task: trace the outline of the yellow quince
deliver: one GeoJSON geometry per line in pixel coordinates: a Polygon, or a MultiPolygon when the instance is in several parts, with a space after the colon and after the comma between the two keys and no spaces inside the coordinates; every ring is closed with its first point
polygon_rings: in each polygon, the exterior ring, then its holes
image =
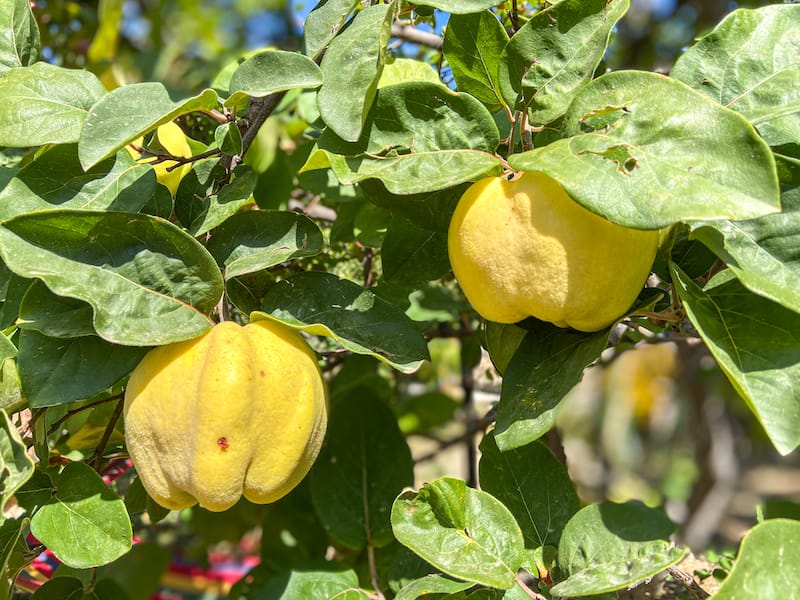
{"type": "Polygon", "coordinates": [[[231,322],[222,322],[200,337],[152,349],[132,373],[125,393],[124,418],[126,445],[145,490],[162,506],[172,509],[187,508],[197,503],[210,511],[223,511],[234,505],[242,495],[254,503],[272,503],[291,491],[305,476],[319,453],[327,425],[326,391],[315,354],[299,333],[280,323],[265,320],[252,322],[243,327],[231,322]]]}
{"type": "Polygon", "coordinates": [[[603,329],[625,314],[641,290],[648,276],[658,245],[658,232],[626,228],[608,221],[575,202],[555,180],[539,172],[526,172],[514,181],[499,177],[486,178],[471,185],[460,199],[451,221],[448,234],[449,257],[455,275],[468,300],[479,314],[488,320],[503,323],[514,323],[531,316],[557,325],[589,332],[603,329]]]}
{"type": "MultiPolygon", "coordinates": [[[[168,122],[157,128],[155,137],[161,148],[174,156],[186,158],[191,157],[192,153],[183,130],[175,122],[168,122]]],[[[175,165],[175,161],[166,160],[153,165],[156,175],[157,181],[168,188],[172,196],[174,197],[181,180],[191,169],[191,163],[186,163],[171,170],[167,170],[175,165]]],[[[153,156],[145,157],[132,147],[127,146],[129,152],[139,163],[148,163],[158,160],[153,156]]],[[[132,143],[140,148],[144,139],[140,137],[132,143]]]]}

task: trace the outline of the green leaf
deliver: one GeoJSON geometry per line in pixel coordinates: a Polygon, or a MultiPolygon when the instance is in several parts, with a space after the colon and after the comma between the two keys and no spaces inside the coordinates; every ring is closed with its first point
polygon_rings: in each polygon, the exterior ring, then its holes
{"type": "Polygon", "coordinates": [[[753,292],[776,302],[800,314],[800,225],[800,212],[784,212],[767,215],[749,221],[716,221],[692,223],[691,237],[701,241],[729,266],[740,282],[753,292]]]}
{"type": "Polygon", "coordinates": [[[416,2],[416,5],[433,7],[445,12],[456,15],[478,13],[503,3],[498,0],[425,0],[416,2]]]}
{"type": "Polygon", "coordinates": [[[243,150],[241,131],[236,123],[232,122],[228,122],[217,127],[214,133],[214,145],[219,148],[222,153],[228,155],[241,155],[243,150]]]}
{"type": "Polygon", "coordinates": [[[93,323],[93,312],[90,305],[82,301],[52,293],[40,280],[36,280],[29,286],[20,306],[17,326],[22,329],[36,331],[46,336],[56,338],[72,338],[84,336],[95,335],[93,323]]]}
{"type": "Polygon", "coordinates": [[[388,210],[394,214],[403,217],[420,228],[435,232],[446,238],[452,215],[459,200],[468,187],[469,183],[463,183],[454,187],[416,194],[392,194],[378,179],[368,179],[359,184],[359,189],[369,201],[388,210]]]}
{"type": "Polygon", "coordinates": [[[395,5],[390,3],[371,6],[358,12],[347,28],[342,30],[328,45],[321,63],[324,80],[317,97],[320,115],[328,127],[343,139],[355,143],[359,138],[374,97],[385,59],[386,46],[389,40],[395,5]]]}
{"type": "Polygon", "coordinates": [[[389,511],[393,500],[404,487],[413,484],[413,465],[409,448],[399,429],[392,411],[383,403],[362,388],[360,393],[351,395],[335,403],[332,407],[325,444],[310,474],[311,497],[317,513],[329,534],[340,543],[357,551],[369,544],[375,547],[383,547],[393,540],[389,511]]]}
{"type": "Polygon", "coordinates": [[[258,600],[308,600],[313,598],[343,600],[369,600],[369,596],[359,588],[358,575],[352,570],[347,570],[329,562],[323,563],[312,563],[303,568],[284,573],[272,579],[258,594],[258,600]]]}
{"type": "Polygon", "coordinates": [[[525,329],[513,324],[503,324],[487,321],[484,325],[484,330],[483,345],[488,351],[493,364],[500,374],[504,374],[509,364],[527,333],[525,329]]]}
{"type": "Polygon", "coordinates": [[[429,575],[420,579],[414,580],[399,590],[394,600],[415,600],[434,594],[439,595],[450,594],[454,594],[468,589],[474,585],[472,582],[464,582],[452,580],[439,575],[429,575]]]}
{"type": "Polygon", "coordinates": [[[196,198],[194,204],[199,205],[199,212],[195,214],[188,231],[194,236],[198,237],[210,231],[221,224],[227,219],[238,212],[251,198],[257,182],[257,175],[253,169],[247,165],[241,165],[234,169],[233,180],[224,186],[216,193],[204,199],[198,203],[196,198]]]}
{"type": "Polygon", "coordinates": [[[275,50],[269,50],[250,57],[239,65],[232,75],[229,84],[230,98],[225,102],[226,106],[234,106],[247,96],[261,97],[298,88],[316,88],[322,85],[323,81],[322,71],[312,60],[299,53],[275,50]]]}
{"type": "Polygon", "coordinates": [[[429,359],[427,344],[412,321],[400,309],[376,296],[369,290],[329,273],[312,271],[298,274],[278,283],[269,291],[264,300],[263,312],[254,313],[250,318],[269,318],[283,322],[292,327],[312,334],[332,337],[342,346],[355,353],[371,355],[403,372],[412,372],[417,369],[423,360],[429,359]]]}
{"type": "Polygon", "coordinates": [[[398,496],[392,508],[392,523],[395,535],[399,541],[446,574],[492,587],[507,589],[514,585],[516,573],[524,558],[524,543],[522,534],[512,514],[497,500],[488,493],[465,487],[464,482],[450,478],[442,478],[424,486],[419,492],[407,491],[398,496]],[[446,497],[462,497],[462,503],[459,509],[463,517],[464,527],[454,528],[450,519],[442,519],[435,505],[448,487],[452,490],[446,497]]]}
{"type": "Polygon", "coordinates": [[[644,580],[679,562],[687,551],[673,546],[669,538],[674,529],[672,522],[661,512],[636,502],[621,504],[606,502],[587,506],[580,510],[567,524],[559,544],[558,557],[559,567],[569,576],[551,589],[552,596],[583,596],[599,594],[624,588],[644,580]]]}
{"type": "Polygon", "coordinates": [[[438,73],[429,63],[419,60],[404,58],[399,58],[387,57],[386,62],[379,81],[378,88],[386,87],[393,85],[410,81],[424,81],[437,84],[441,82],[438,73]]]}
{"type": "Polygon", "coordinates": [[[527,548],[534,549],[543,545],[556,546],[567,523],[581,506],[575,488],[564,467],[543,444],[536,442],[505,452],[500,451],[494,438],[494,432],[489,432],[480,443],[481,456],[479,467],[481,489],[491,494],[505,505],[514,515],[524,535],[527,548]]]}
{"type": "Polygon", "coordinates": [[[28,517],[17,520],[13,519],[0,519],[0,597],[7,598],[13,598],[12,585],[17,575],[29,562],[27,555],[29,549],[25,541],[29,521],[28,517]]]}
{"type": "MultiPolygon", "coordinates": [[[[800,159],[778,154],[774,154],[778,171],[781,188],[781,203],[784,211],[796,211],[800,210],[800,159]]],[[[800,155],[800,146],[796,152],[800,155]]]]}
{"type": "Polygon", "coordinates": [[[692,219],[751,218],[778,211],[779,193],[775,164],[769,148],[744,118],[676,80],[654,73],[631,71],[616,71],[599,77],[581,89],[571,104],[564,118],[565,138],[541,148],[509,157],[509,164],[517,169],[543,172],[557,180],[575,200],[591,210],[621,225],[646,229],[662,228],[678,221],[692,219]]]}
{"type": "Polygon", "coordinates": [[[797,543],[800,535],[800,522],[784,519],[776,519],[763,522],[752,528],[742,540],[736,560],[731,571],[713,597],[719,600],[748,600],[754,598],[793,598],[800,587],[800,571],[796,568],[800,561],[800,548],[797,543]]]}
{"type": "Polygon", "coordinates": [[[305,20],[303,29],[305,50],[305,54],[314,61],[318,58],[342,28],[350,14],[360,3],[356,0],[321,0],[308,15],[305,20]]]}
{"type": "Polygon", "coordinates": [[[728,270],[717,275],[702,290],[673,264],[671,269],[676,290],[691,321],[725,374],[756,416],[778,451],[785,456],[800,445],[800,404],[797,399],[800,386],[800,314],[748,291],[740,281],[728,270]]]}
{"type": "Polygon", "coordinates": [[[73,461],[54,476],[52,495],[50,502],[39,509],[31,518],[31,533],[49,548],[62,563],[75,568],[86,568],[107,564],[130,550],[132,537],[131,524],[123,502],[103,481],[103,480],[89,465],[73,461]]]}
{"type": "Polygon", "coordinates": [[[147,82],[127,85],[117,88],[104,96],[91,108],[85,122],[79,142],[79,153],[80,161],[84,168],[88,169],[134,140],[181,115],[197,110],[219,108],[219,98],[214,90],[207,89],[196,96],[179,101],[173,101],[163,84],[156,82],[147,82]]]}
{"type": "Polygon", "coordinates": [[[34,467],[34,462],[27,453],[27,449],[17,429],[10,420],[5,410],[0,410],[0,508],[4,507],[8,501],[27,480],[33,475],[34,467]]]}
{"type": "Polygon", "coordinates": [[[124,212],[137,212],[143,207],[156,186],[156,178],[151,166],[136,163],[126,151],[119,152],[115,157],[105,160],[84,173],[77,158],[77,145],[59,145],[46,150],[17,173],[0,193],[0,220],[5,220],[17,215],[35,211],[57,208],[68,208],[92,210],[114,210],[124,212]]]}
{"type": "Polygon", "coordinates": [[[30,0],[0,0],[0,77],[10,68],[27,66],[36,62],[40,55],[40,39],[39,30],[31,9],[30,0]]]}
{"type": "Polygon", "coordinates": [[[245,274],[262,270],[296,258],[314,256],[321,251],[323,243],[322,233],[317,225],[306,216],[290,211],[251,211],[237,214],[229,218],[218,227],[207,247],[220,266],[224,268],[224,276],[226,280],[245,274]]]}
{"type": "Polygon", "coordinates": [[[111,212],[59,210],[32,213],[15,217],[0,225],[0,255],[10,269],[21,276],[41,278],[54,293],[88,302],[94,308],[94,327],[99,335],[110,342],[135,346],[160,345],[198,336],[212,326],[207,314],[214,308],[222,292],[222,276],[213,259],[197,241],[169,222],[150,216],[111,212]]]}
{"type": "Polygon", "coordinates": [[[10,358],[5,358],[0,365],[0,407],[11,413],[16,412],[25,408],[26,400],[22,395],[21,385],[18,372],[16,359],[10,358]]]}
{"type": "Polygon", "coordinates": [[[741,9],[733,11],[712,31],[698,41],[678,59],[670,75],[682,81],[723,105],[740,113],[753,123],[770,145],[796,144],[800,137],[800,48],[796,34],[800,26],[800,6],[786,4],[761,7],[755,10],[741,9]]]}
{"type": "Polygon", "coordinates": [[[496,441],[502,452],[523,446],[539,438],[553,426],[557,408],[564,397],[581,378],[586,367],[598,358],[607,345],[610,330],[591,333],[584,333],[533,320],[533,324],[515,352],[504,373],[495,432],[496,441]]]}
{"type": "Polygon", "coordinates": [[[501,171],[501,160],[493,153],[499,142],[499,133],[491,115],[481,103],[470,95],[453,93],[444,85],[416,81],[380,89],[368,115],[361,138],[357,143],[348,143],[329,130],[324,131],[318,142],[318,150],[312,153],[303,169],[331,168],[341,183],[348,184],[371,178],[379,178],[392,193],[407,194],[437,191],[501,171]]]}
{"type": "Polygon", "coordinates": [[[82,127],[91,106],[107,92],[95,75],[87,71],[63,68],[41,62],[28,67],[16,68],[6,72],[4,77],[0,78],[0,95],[3,99],[0,109],[0,145],[11,147],[29,147],[52,143],[74,143],[78,141],[82,127]]]}
{"type": "Polygon", "coordinates": [[[448,22],[443,41],[443,53],[451,69],[459,91],[468,93],[479,99],[492,113],[498,110],[505,104],[499,88],[498,75],[501,54],[509,39],[505,29],[493,12],[487,10],[479,13],[451,16],[448,22]]]}
{"type": "Polygon", "coordinates": [[[591,78],[606,51],[612,29],[629,8],[630,0],[563,0],[539,12],[515,33],[499,58],[499,85],[507,104],[520,110],[527,110],[531,124],[538,125],[549,123],[565,113],[571,100],[591,78]]]}
{"type": "Polygon", "coordinates": [[[148,349],[111,344],[96,336],[85,336],[74,338],[55,338],[45,336],[33,330],[23,330],[20,334],[18,365],[23,394],[32,408],[63,404],[88,398],[109,388],[134,369],[148,349]]]}
{"type": "Polygon", "coordinates": [[[447,239],[444,235],[418,227],[404,218],[395,218],[391,221],[381,248],[381,256],[384,280],[393,284],[412,286],[442,277],[451,270],[447,252],[447,239]]]}

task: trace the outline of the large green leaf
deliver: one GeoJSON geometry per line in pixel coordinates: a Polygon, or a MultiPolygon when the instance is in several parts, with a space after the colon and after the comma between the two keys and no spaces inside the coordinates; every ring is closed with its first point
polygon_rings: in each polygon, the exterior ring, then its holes
{"type": "Polygon", "coordinates": [[[29,0],[0,0],[0,77],[10,68],[28,66],[39,60],[40,50],[40,38],[38,26],[33,16],[29,0]]]}
{"type": "Polygon", "coordinates": [[[333,563],[311,563],[295,570],[280,574],[269,581],[265,587],[258,592],[257,600],[308,600],[312,599],[351,600],[369,600],[370,596],[360,589],[357,574],[352,570],[348,570],[333,563]]]}
{"type": "Polygon", "coordinates": [[[730,267],[742,284],[755,293],[770,299],[800,314],[800,211],[770,214],[756,219],[744,221],[712,221],[692,223],[692,238],[700,240],[730,267]]]}
{"type": "Polygon", "coordinates": [[[174,102],[163,84],[156,82],[146,82],[127,85],[117,88],[104,96],[91,108],[85,122],[79,141],[79,155],[82,166],[87,169],[98,163],[137,138],[155,129],[160,125],[172,120],[181,115],[197,110],[219,108],[219,99],[215,90],[207,89],[196,96],[174,102]]]}
{"type": "Polygon", "coordinates": [[[787,454],[800,445],[800,319],[800,314],[752,293],[728,269],[714,277],[702,290],[673,264],[671,269],[676,290],[692,323],[731,382],[761,423],[772,442],[781,454],[787,454]]]}
{"type": "Polygon", "coordinates": [[[325,444],[310,475],[311,496],[317,513],[329,534],[340,543],[355,550],[363,549],[367,545],[380,548],[393,540],[389,510],[394,499],[403,488],[413,483],[413,465],[409,448],[389,407],[363,389],[333,404],[325,444]]]}
{"type": "Polygon", "coordinates": [[[15,324],[21,329],[36,331],[46,336],[57,338],[71,338],[84,336],[95,335],[93,323],[93,312],[90,305],[77,299],[64,296],[59,296],[51,292],[41,280],[35,280],[28,288],[19,307],[19,316],[15,324]]]}
{"type": "Polygon", "coordinates": [[[27,453],[27,448],[15,426],[10,420],[5,410],[0,410],[0,507],[4,507],[6,503],[27,480],[32,476],[34,469],[34,462],[27,453]]]}
{"type": "Polygon", "coordinates": [[[88,398],[109,388],[133,370],[145,354],[146,348],[116,345],[93,335],[70,338],[55,338],[46,336],[33,330],[24,330],[20,333],[18,367],[23,393],[32,408],[63,404],[88,398]]]}
{"type": "Polygon", "coordinates": [[[317,150],[312,153],[303,169],[331,168],[341,183],[349,184],[372,178],[380,179],[392,193],[407,194],[436,191],[501,171],[501,160],[493,153],[499,142],[499,133],[491,115],[481,103],[470,95],[453,93],[443,85],[417,81],[380,88],[367,118],[361,138],[357,143],[348,143],[327,129],[320,137],[317,150]]]}
{"type": "Polygon", "coordinates": [[[535,322],[519,345],[505,370],[498,409],[495,436],[499,448],[504,451],[523,446],[539,438],[553,426],[557,408],[563,398],[581,378],[586,367],[598,358],[607,345],[609,331],[586,333],[560,328],[545,322],[535,322]]]}
{"type": "Polygon", "coordinates": [[[800,536],[800,522],[786,519],[776,519],[763,522],[755,526],[742,540],[736,560],[731,571],[713,597],[719,600],[750,600],[756,598],[796,598],[800,584],[800,545],[796,544],[800,536]]]}
{"type": "Polygon", "coordinates": [[[612,28],[628,9],[630,0],[562,0],[539,12],[514,34],[499,58],[499,84],[508,105],[521,110],[527,110],[531,124],[540,125],[551,122],[563,114],[580,87],[590,80],[606,50],[612,28]]]}
{"type": "Polygon", "coordinates": [[[360,11],[348,26],[332,40],[325,52],[321,65],[324,81],[317,97],[320,115],[328,127],[343,139],[354,142],[359,139],[377,88],[385,58],[386,47],[389,40],[394,12],[394,3],[371,6],[360,11]]]}
{"type": "Polygon", "coordinates": [[[11,147],[28,147],[52,143],[74,143],[78,141],[82,127],[91,106],[107,92],[96,76],[87,71],[63,68],[41,62],[28,67],[15,68],[7,72],[0,80],[0,97],[4,98],[0,106],[0,145],[11,147]]]}
{"type": "Polygon", "coordinates": [[[687,550],[674,546],[669,538],[675,527],[662,512],[634,502],[619,504],[606,502],[587,506],[580,510],[568,523],[561,538],[558,551],[558,563],[566,578],[551,589],[552,596],[585,596],[599,594],[625,588],[651,577],[680,561],[687,550]]]}
{"type": "Polygon", "coordinates": [[[538,149],[509,157],[510,166],[518,169],[544,172],[558,181],[574,199],[591,210],[619,224],[646,229],[665,227],[677,221],[692,219],[751,218],[778,211],[779,191],[775,163],[769,148],[744,118],[678,81],[658,74],[635,71],[617,71],[601,76],[582,88],[571,104],[564,118],[565,138],[538,149]]]}
{"type": "Polygon", "coordinates": [[[369,290],[329,273],[311,271],[295,275],[276,284],[265,297],[262,312],[253,313],[252,318],[271,318],[312,334],[332,337],[344,347],[355,353],[372,355],[399,370],[409,372],[416,370],[423,360],[429,359],[427,344],[413,322],[398,308],[377,296],[369,290]]]}
{"type": "Polygon", "coordinates": [[[69,566],[77,568],[87,568],[106,564],[125,554],[131,548],[132,536],[131,523],[123,502],[105,483],[101,477],[88,465],[80,462],[71,462],[53,477],[53,487],[50,500],[36,511],[31,520],[31,533],[49,548],[60,561],[69,566]]]}
{"type": "Polygon", "coordinates": [[[442,277],[450,271],[450,265],[447,252],[447,238],[442,234],[418,227],[406,219],[401,217],[392,219],[381,247],[381,256],[384,280],[393,284],[412,286],[442,277]]]}
{"type": "Polygon", "coordinates": [[[42,279],[53,292],[88,302],[94,308],[94,327],[99,335],[110,342],[136,346],[159,345],[195,337],[210,328],[212,323],[208,316],[222,294],[222,276],[212,256],[194,239],[172,224],[156,217],[124,213],[68,210],[54,210],[19,215],[0,225],[0,255],[10,270],[25,277],[42,279]]]}
{"type": "Polygon", "coordinates": [[[800,28],[800,5],[778,4],[753,10],[741,9],[732,12],[710,33],[703,37],[679,58],[670,74],[724,105],[742,114],[755,125],[770,145],[796,144],[800,138],[800,41],[797,33],[800,28]]]}
{"type": "Polygon", "coordinates": [[[262,270],[292,259],[316,255],[321,251],[323,243],[322,233],[317,225],[307,217],[291,211],[250,211],[233,215],[218,227],[208,245],[208,250],[224,270],[224,276],[226,280],[245,274],[262,270]]]}
{"type": "Polygon", "coordinates": [[[563,530],[569,520],[581,507],[575,488],[564,467],[542,443],[535,442],[522,447],[504,452],[500,451],[494,438],[494,432],[489,432],[480,444],[481,456],[479,467],[481,489],[491,494],[505,505],[514,515],[524,535],[527,548],[536,548],[543,545],[557,546],[563,530]]]}
{"type": "Polygon", "coordinates": [[[305,50],[305,54],[313,60],[317,59],[335,36],[339,33],[347,18],[359,3],[357,0],[320,0],[314,8],[305,19],[303,30],[305,50]]]}
{"type": "Polygon", "coordinates": [[[136,164],[132,157],[125,151],[118,152],[115,157],[103,161],[85,172],[81,168],[77,153],[77,145],[72,144],[55,146],[45,151],[17,173],[0,193],[0,220],[38,210],[62,208],[105,210],[116,210],[124,212],[137,212],[143,207],[154,190],[156,183],[155,173],[150,165],[136,164]]]}
{"type": "Polygon", "coordinates": [[[258,97],[297,88],[316,88],[322,84],[323,78],[320,68],[310,59],[299,53],[274,50],[269,50],[250,57],[242,62],[232,74],[229,84],[229,92],[231,96],[225,103],[229,106],[234,106],[247,96],[258,97]]]}
{"type": "Polygon", "coordinates": [[[451,16],[448,22],[443,42],[444,55],[451,69],[459,91],[469,93],[487,106],[494,113],[501,108],[504,102],[499,88],[498,75],[501,54],[509,39],[505,29],[493,12],[487,10],[479,13],[451,16]]]}
{"type": "Polygon", "coordinates": [[[492,587],[507,589],[514,585],[516,574],[524,558],[524,543],[522,534],[513,516],[504,505],[488,493],[467,487],[464,481],[450,478],[441,478],[423,486],[419,492],[405,491],[394,501],[391,518],[395,535],[400,542],[446,574],[492,587]]]}

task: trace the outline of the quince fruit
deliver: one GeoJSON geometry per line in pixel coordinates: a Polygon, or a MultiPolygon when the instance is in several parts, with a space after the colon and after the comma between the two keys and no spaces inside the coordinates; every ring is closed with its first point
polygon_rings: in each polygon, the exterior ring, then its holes
{"type": "Polygon", "coordinates": [[[197,504],[211,511],[223,511],[234,505],[242,495],[254,503],[272,503],[290,492],[308,472],[320,450],[327,424],[326,392],[315,354],[299,333],[282,324],[270,321],[255,321],[243,327],[231,322],[222,322],[200,337],[152,349],[134,370],[125,391],[124,416],[126,445],[143,485],[152,498],[167,509],[183,509],[197,504]]]}
{"type": "Polygon", "coordinates": [[[514,181],[499,177],[484,178],[470,186],[459,201],[449,226],[448,245],[450,261],[457,280],[470,303],[482,317],[500,323],[514,323],[531,316],[557,325],[589,332],[603,329],[625,314],[636,298],[647,278],[657,249],[658,232],[626,228],[608,221],[572,200],[558,182],[540,172],[526,172],[514,181]]]}
{"type": "MultiPolygon", "coordinates": [[[[155,136],[159,146],[164,150],[174,156],[187,158],[193,156],[186,136],[181,128],[173,122],[168,122],[158,127],[155,136]]],[[[167,170],[174,165],[174,161],[166,160],[153,165],[156,175],[157,181],[168,188],[174,198],[181,180],[191,169],[191,164],[186,163],[171,170],[167,170]]],[[[156,160],[156,156],[142,157],[143,155],[130,146],[127,146],[129,152],[139,163],[149,163],[156,160]]],[[[144,138],[139,138],[134,141],[134,145],[141,147],[144,138]]]]}

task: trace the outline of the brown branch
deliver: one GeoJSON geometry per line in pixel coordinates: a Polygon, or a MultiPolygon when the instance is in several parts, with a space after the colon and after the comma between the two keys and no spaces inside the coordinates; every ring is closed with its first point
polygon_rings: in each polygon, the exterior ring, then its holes
{"type": "Polygon", "coordinates": [[[474,421],[473,426],[457,437],[446,440],[437,440],[438,447],[434,450],[415,459],[415,464],[428,461],[434,459],[439,455],[441,451],[450,447],[472,439],[477,433],[485,431],[487,427],[494,422],[496,414],[493,408],[483,417],[474,421]]]}
{"type": "Polygon", "coordinates": [[[253,98],[251,102],[245,118],[247,123],[247,127],[242,136],[242,150],[241,155],[232,158],[230,168],[231,172],[239,164],[253,142],[260,128],[285,96],[286,91],[271,94],[262,98],[253,98]]]}
{"type": "Polygon", "coordinates": [[[675,566],[668,568],[668,571],[672,578],[686,588],[697,600],[701,600],[705,598],[709,598],[710,594],[700,586],[692,576],[684,572],[675,566]]]}
{"type": "Polygon", "coordinates": [[[441,50],[443,42],[442,38],[435,34],[419,30],[412,26],[396,22],[392,24],[391,33],[392,36],[404,41],[421,45],[437,50],[441,50]]]}
{"type": "Polygon", "coordinates": [[[93,457],[89,462],[93,462],[95,470],[99,472],[100,470],[100,465],[106,447],[114,429],[122,413],[124,405],[124,399],[120,398],[116,407],[108,423],[101,439],[96,447],[93,457]]]}
{"type": "Polygon", "coordinates": [[[112,401],[121,399],[120,395],[110,397],[98,400],[68,411],[68,412],[52,424],[48,431],[48,435],[52,435],[63,423],[73,416],[85,410],[88,410],[102,404],[112,401]]]}

